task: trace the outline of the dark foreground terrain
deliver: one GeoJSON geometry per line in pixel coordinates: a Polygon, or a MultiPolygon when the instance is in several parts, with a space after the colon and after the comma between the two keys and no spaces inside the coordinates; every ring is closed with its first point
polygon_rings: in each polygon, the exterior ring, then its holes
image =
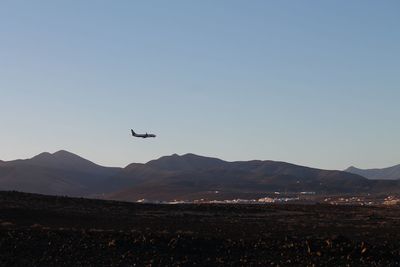
{"type": "Polygon", "coordinates": [[[400,208],[316,205],[212,205],[204,204],[162,205],[140,204],[61,197],[53,197],[12,192],[0,192],[0,266],[204,266],[400,266],[400,208]]]}

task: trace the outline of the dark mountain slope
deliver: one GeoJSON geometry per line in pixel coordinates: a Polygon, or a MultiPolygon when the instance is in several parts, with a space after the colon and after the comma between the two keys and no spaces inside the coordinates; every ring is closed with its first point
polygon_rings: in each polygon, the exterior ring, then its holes
{"type": "Polygon", "coordinates": [[[30,159],[0,162],[0,190],[14,190],[54,195],[97,197],[135,201],[142,198],[158,200],[190,200],[203,198],[208,199],[254,198],[266,196],[265,194],[277,191],[282,192],[294,192],[311,191],[323,194],[400,192],[400,181],[383,181],[369,180],[358,175],[347,172],[315,169],[283,162],[252,160],[248,161],[227,162],[219,159],[199,156],[192,154],[166,156],[149,162],[145,164],[135,163],[129,165],[125,168],[115,168],[103,167],[67,151],[59,151],[53,154],[47,153],[42,153],[30,159]]]}
{"type": "Polygon", "coordinates": [[[100,166],[67,151],[59,151],[53,154],[45,152],[38,155],[30,159],[4,162],[0,165],[0,190],[17,190],[21,191],[54,195],[87,196],[94,194],[100,194],[111,191],[104,185],[104,181],[113,176],[121,169],[119,168],[111,168],[100,166]]]}
{"type": "MultiPolygon", "coordinates": [[[[174,155],[160,158],[144,164],[133,164],[122,171],[125,180],[135,181],[133,186],[120,191],[109,195],[110,198],[128,200],[135,200],[143,198],[163,200],[182,199],[188,200],[200,197],[212,199],[239,196],[239,195],[256,196],[262,193],[278,191],[283,192],[290,192],[313,191],[319,193],[341,193],[364,192],[373,192],[375,184],[367,179],[358,175],[340,171],[330,171],[305,167],[283,162],[267,161],[250,161],[228,162],[217,159],[188,154],[182,156],[174,155]]],[[[379,186],[384,188],[384,184],[379,186]]]]}
{"type": "Polygon", "coordinates": [[[206,169],[210,169],[227,166],[227,162],[216,158],[204,157],[189,153],[182,156],[175,154],[169,156],[165,156],[160,158],[156,160],[149,161],[146,165],[158,170],[169,171],[197,171],[206,169]]]}
{"type": "Polygon", "coordinates": [[[52,154],[47,152],[44,152],[30,159],[14,161],[9,163],[21,163],[49,168],[72,171],[84,172],[92,174],[96,174],[105,175],[115,174],[115,172],[120,170],[120,168],[106,167],[101,166],[94,163],[77,155],[64,150],[60,150],[52,154]]]}

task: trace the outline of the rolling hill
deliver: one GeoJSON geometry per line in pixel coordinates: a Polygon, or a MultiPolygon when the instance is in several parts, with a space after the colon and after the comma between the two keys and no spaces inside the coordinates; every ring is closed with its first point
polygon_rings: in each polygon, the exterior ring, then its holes
{"type": "Polygon", "coordinates": [[[400,192],[400,181],[370,180],[359,175],[341,171],[316,169],[283,162],[258,160],[229,162],[220,159],[200,156],[192,154],[166,156],[144,163],[133,163],[123,168],[103,167],[72,153],[62,150],[52,154],[45,152],[27,160],[0,161],[0,190],[11,190],[52,195],[60,195],[94,197],[122,200],[135,201],[139,199],[160,200],[187,200],[202,199],[217,200],[239,198],[253,198],[264,197],[266,193],[277,192],[297,192],[310,191],[320,194],[326,194],[400,192]]]}
{"type": "Polygon", "coordinates": [[[360,175],[369,179],[378,179],[395,180],[399,180],[400,178],[400,164],[391,167],[378,169],[379,168],[373,169],[360,169],[353,166],[352,166],[344,171],[348,172],[360,175]]]}
{"type": "Polygon", "coordinates": [[[0,163],[0,190],[14,190],[26,192],[54,195],[83,196],[89,196],[93,194],[101,194],[108,191],[108,188],[104,185],[104,181],[113,176],[121,169],[119,168],[112,168],[100,166],[69,152],[62,150],[52,154],[46,152],[38,155],[30,159],[9,161],[0,163]]]}
{"type": "Polygon", "coordinates": [[[228,162],[217,159],[188,154],[181,156],[175,154],[142,164],[133,164],[122,170],[124,179],[136,182],[118,192],[110,194],[108,198],[133,201],[141,198],[150,199],[161,199],[165,200],[182,199],[190,200],[203,198],[210,199],[249,198],[264,196],[266,192],[293,192],[312,191],[320,193],[345,193],[374,191],[376,183],[358,175],[345,172],[323,170],[305,167],[283,162],[253,160],[249,161],[228,162]]]}

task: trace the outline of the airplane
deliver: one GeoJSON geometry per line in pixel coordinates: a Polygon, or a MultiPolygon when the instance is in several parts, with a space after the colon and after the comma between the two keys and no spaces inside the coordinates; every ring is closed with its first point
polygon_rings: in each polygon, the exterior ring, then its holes
{"type": "Polygon", "coordinates": [[[152,137],[156,137],[156,135],[152,134],[148,134],[146,131],[146,134],[137,134],[131,129],[132,136],[137,137],[145,138],[152,137]]]}

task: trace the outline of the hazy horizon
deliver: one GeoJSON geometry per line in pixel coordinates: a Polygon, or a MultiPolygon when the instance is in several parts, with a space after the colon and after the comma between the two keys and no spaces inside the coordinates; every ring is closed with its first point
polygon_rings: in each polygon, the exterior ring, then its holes
{"type": "Polygon", "coordinates": [[[336,1],[332,2],[310,1],[208,1],[194,2],[176,1],[138,2],[76,1],[52,2],[7,1],[0,4],[0,90],[2,125],[0,160],[29,158],[46,151],[51,153],[63,149],[105,166],[124,166],[133,162],[144,162],[166,155],[191,153],[232,161],[253,159],[283,161],[316,168],[342,170],[350,166],[361,168],[381,168],[400,164],[400,119],[400,76],[400,21],[398,1],[336,1]],[[158,137],[149,141],[130,137],[130,128],[140,133],[155,133],[158,137]]]}

